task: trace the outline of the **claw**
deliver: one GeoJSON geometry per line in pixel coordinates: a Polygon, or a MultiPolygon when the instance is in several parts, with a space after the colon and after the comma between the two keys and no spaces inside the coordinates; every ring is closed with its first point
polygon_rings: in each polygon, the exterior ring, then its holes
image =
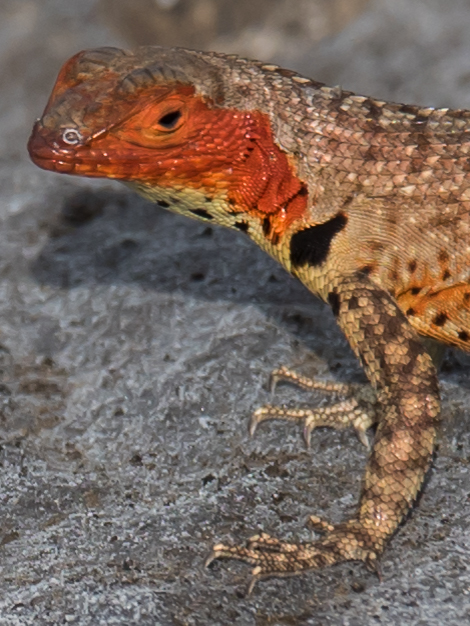
{"type": "Polygon", "coordinates": [[[205,568],[209,567],[212,562],[221,556],[216,553],[220,551],[226,550],[229,548],[223,544],[219,543],[220,544],[216,544],[212,549],[211,552],[205,560],[204,562],[204,566],[205,568]]]}
{"type": "Polygon", "coordinates": [[[254,415],[253,415],[250,421],[249,428],[249,433],[250,437],[254,437],[255,434],[257,429],[258,423],[254,418],[254,415]]]}
{"type": "Polygon", "coordinates": [[[368,451],[370,451],[371,447],[370,448],[370,443],[365,431],[363,430],[356,429],[356,431],[359,441],[365,446],[368,451]]]}
{"type": "Polygon", "coordinates": [[[252,576],[248,585],[246,595],[250,597],[252,593],[256,583],[260,580],[261,576],[259,575],[261,572],[261,567],[257,566],[252,571],[252,576]]]}
{"type": "Polygon", "coordinates": [[[307,449],[310,450],[311,448],[311,434],[313,430],[313,428],[312,424],[311,424],[306,421],[305,424],[303,431],[303,436],[307,449]]]}
{"type": "Polygon", "coordinates": [[[383,576],[381,567],[379,562],[375,553],[371,552],[368,556],[365,561],[366,566],[371,572],[376,574],[380,583],[384,582],[383,581],[383,576]]]}
{"type": "Polygon", "coordinates": [[[277,384],[279,382],[279,378],[277,374],[277,370],[271,373],[271,374],[269,382],[269,390],[272,397],[274,395],[276,390],[277,384]]]}
{"type": "Polygon", "coordinates": [[[264,407],[261,407],[254,411],[251,417],[249,427],[249,431],[250,437],[253,437],[256,431],[259,424],[265,420],[263,416],[267,413],[267,409],[269,409],[269,405],[264,407]]]}
{"type": "Polygon", "coordinates": [[[217,557],[214,553],[213,550],[206,558],[204,562],[204,568],[208,568],[211,564],[217,557]]]}
{"type": "Polygon", "coordinates": [[[285,379],[289,380],[291,378],[290,371],[284,366],[280,366],[282,367],[276,369],[271,372],[269,386],[271,395],[274,395],[278,382],[285,379]]]}

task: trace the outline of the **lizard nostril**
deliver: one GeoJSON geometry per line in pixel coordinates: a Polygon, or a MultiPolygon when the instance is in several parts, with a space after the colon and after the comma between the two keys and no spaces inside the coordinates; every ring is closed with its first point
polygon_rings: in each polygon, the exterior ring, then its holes
{"type": "Polygon", "coordinates": [[[66,128],[62,133],[62,138],[64,142],[71,145],[75,145],[79,143],[81,141],[82,137],[81,132],[80,134],[78,130],[71,128],[66,128]]]}

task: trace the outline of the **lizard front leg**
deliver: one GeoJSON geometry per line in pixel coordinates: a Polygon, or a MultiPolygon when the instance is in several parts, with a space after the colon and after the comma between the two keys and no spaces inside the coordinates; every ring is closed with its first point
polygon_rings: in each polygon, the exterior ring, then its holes
{"type": "Polygon", "coordinates": [[[299,544],[284,543],[263,533],[250,539],[246,547],[216,545],[209,560],[216,558],[234,558],[255,565],[250,589],[262,577],[291,575],[349,560],[360,560],[371,566],[375,565],[388,539],[409,510],[421,487],[430,462],[435,440],[440,408],[436,371],[429,355],[391,296],[362,276],[353,276],[335,282],[327,297],[339,324],[362,363],[369,379],[376,391],[379,405],[378,423],[373,448],[367,463],[359,505],[354,517],[336,526],[323,522],[321,526],[324,536],[316,541],[299,544]]]}

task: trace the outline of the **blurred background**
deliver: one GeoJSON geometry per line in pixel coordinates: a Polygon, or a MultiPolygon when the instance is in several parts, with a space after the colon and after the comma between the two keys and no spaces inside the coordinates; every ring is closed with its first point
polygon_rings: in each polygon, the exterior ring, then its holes
{"type": "MultiPolygon", "coordinates": [[[[383,583],[354,563],[294,579],[268,581],[256,586],[253,598],[243,598],[249,569],[233,563],[216,563],[209,572],[202,569],[203,560],[213,543],[239,541],[260,530],[291,539],[311,539],[304,522],[312,512],[337,522],[355,509],[366,453],[351,433],[320,431],[312,436],[312,450],[305,450],[299,430],[286,424],[265,425],[252,441],[245,430],[252,409],[270,400],[266,385],[271,368],[284,364],[326,379],[361,380],[362,373],[328,310],[240,235],[178,217],[148,204],[117,184],[60,176],[39,170],[27,159],[26,144],[33,122],[41,114],[61,64],[80,49],[108,45],[127,47],[149,44],[212,49],[275,62],[332,85],[394,101],[445,107],[470,107],[470,0],[0,0],[0,504],[0,626],[32,624],[247,625],[349,625],[385,624],[435,626],[470,623],[470,578],[468,571],[470,500],[468,407],[470,403],[469,365],[461,355],[449,355],[441,376],[446,422],[431,476],[417,511],[393,540],[383,559],[383,583]]],[[[304,405],[325,400],[283,388],[277,401],[304,405]]]]}
{"type": "Polygon", "coordinates": [[[279,63],[330,84],[341,84],[347,88],[397,100],[417,101],[438,106],[464,106],[470,102],[468,59],[470,2],[463,0],[287,0],[132,0],[1,0],[0,9],[0,134],[10,137],[37,115],[37,99],[45,98],[63,61],[79,49],[109,44],[131,47],[148,44],[212,49],[279,63]]]}

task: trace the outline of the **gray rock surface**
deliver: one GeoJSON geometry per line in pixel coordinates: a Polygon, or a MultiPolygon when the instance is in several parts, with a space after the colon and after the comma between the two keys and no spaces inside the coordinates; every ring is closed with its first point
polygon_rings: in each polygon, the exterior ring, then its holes
{"type": "MultiPolygon", "coordinates": [[[[243,540],[261,528],[279,537],[309,539],[306,517],[313,512],[338,521],[355,509],[366,453],[352,433],[316,432],[307,451],[298,429],[284,424],[263,424],[254,440],[248,437],[247,424],[251,410],[270,399],[265,387],[271,369],[283,363],[310,374],[341,380],[362,379],[361,371],[328,310],[243,237],[163,212],[116,185],[58,176],[38,170],[28,161],[25,145],[33,121],[41,112],[61,63],[80,48],[102,45],[128,45],[125,32],[97,0],[2,0],[0,7],[0,433],[0,545],[0,626],[57,624],[110,625],[385,625],[448,626],[470,623],[469,518],[470,508],[469,359],[454,353],[447,358],[442,376],[445,422],[433,469],[418,508],[391,542],[383,558],[383,582],[354,563],[295,578],[260,582],[251,598],[243,598],[250,568],[226,561],[203,570],[203,560],[214,542],[243,540]]],[[[314,44],[261,49],[264,36],[252,37],[253,29],[230,35],[232,51],[263,56],[325,81],[375,96],[439,106],[470,106],[470,4],[463,0],[375,0],[340,32],[314,44]]],[[[279,402],[322,404],[326,400],[283,386],[277,395],[279,402]]],[[[228,40],[216,34],[210,45],[226,50],[228,40]]]]}

